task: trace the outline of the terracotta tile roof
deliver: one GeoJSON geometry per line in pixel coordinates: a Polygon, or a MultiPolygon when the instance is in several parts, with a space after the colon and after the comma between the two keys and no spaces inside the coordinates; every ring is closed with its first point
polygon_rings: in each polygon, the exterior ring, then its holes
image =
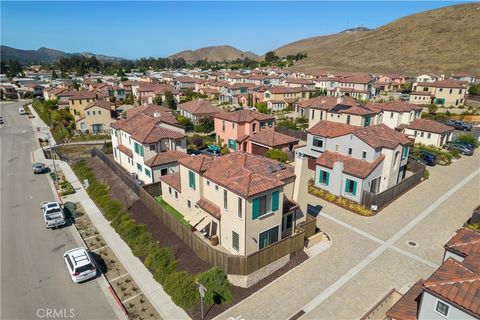
{"type": "Polygon", "coordinates": [[[408,129],[423,131],[435,133],[440,133],[438,134],[449,132],[454,130],[454,128],[435,121],[426,119],[416,119],[410,123],[407,127],[408,129]]]}
{"type": "Polygon", "coordinates": [[[86,106],[85,110],[89,109],[96,106],[110,111],[111,109],[112,104],[109,102],[105,100],[97,100],[92,102],[91,102],[86,106]]]}
{"type": "Polygon", "coordinates": [[[185,111],[193,115],[198,116],[213,116],[218,113],[222,110],[218,108],[213,106],[209,101],[205,100],[193,100],[188,102],[181,104],[178,105],[178,109],[184,110],[185,111]]]}
{"type": "Polygon", "coordinates": [[[455,236],[450,239],[444,247],[446,250],[451,251],[463,257],[466,257],[470,255],[475,254],[480,255],[480,233],[476,231],[472,230],[468,228],[462,228],[457,231],[455,236]]]}
{"type": "Polygon", "coordinates": [[[418,81],[417,86],[427,87],[448,88],[454,88],[463,89],[467,87],[467,85],[465,81],[460,81],[451,79],[447,79],[445,80],[441,80],[433,82],[419,82],[418,81]]]}
{"type": "Polygon", "coordinates": [[[70,95],[70,100],[76,100],[91,99],[95,99],[97,98],[97,94],[93,92],[87,91],[73,91],[73,93],[74,94],[70,95]]]}
{"type": "Polygon", "coordinates": [[[289,144],[298,144],[299,140],[290,136],[276,132],[272,129],[264,129],[252,134],[250,138],[250,142],[255,142],[260,144],[272,147],[281,146],[289,144]]]}
{"type": "Polygon", "coordinates": [[[384,103],[368,103],[366,106],[372,109],[373,109],[381,111],[381,110],[397,112],[409,112],[413,110],[417,111],[421,111],[422,107],[417,106],[413,104],[404,101],[398,100],[393,101],[384,103]]]}
{"type": "Polygon", "coordinates": [[[385,148],[393,149],[400,145],[404,145],[411,144],[411,142],[405,134],[396,131],[383,124],[378,125],[372,126],[355,130],[353,134],[366,143],[374,148],[384,147],[385,148]]]}
{"type": "Polygon", "coordinates": [[[121,144],[116,148],[131,158],[133,157],[133,153],[132,150],[125,146],[121,144]]]}
{"type": "Polygon", "coordinates": [[[300,87],[294,87],[278,86],[274,86],[276,87],[272,87],[267,90],[268,91],[273,94],[293,93],[297,93],[305,91],[304,90],[304,88],[300,87]]]}
{"type": "Polygon", "coordinates": [[[299,78],[286,78],[283,80],[287,83],[298,84],[309,85],[313,85],[316,83],[309,79],[299,78]]]}
{"type": "Polygon", "coordinates": [[[334,107],[337,103],[337,99],[336,97],[326,96],[320,96],[322,97],[318,97],[301,101],[299,104],[299,107],[304,108],[309,108],[323,110],[329,110],[334,107]]]}
{"type": "Polygon", "coordinates": [[[176,172],[174,173],[168,174],[160,177],[160,180],[174,189],[179,192],[181,192],[181,185],[180,172],[176,172]]]}
{"type": "Polygon", "coordinates": [[[154,126],[150,131],[146,130],[137,130],[133,135],[132,133],[132,138],[140,142],[145,143],[155,143],[163,139],[171,139],[176,140],[184,138],[186,134],[166,128],[158,126],[154,126]]]}
{"type": "Polygon", "coordinates": [[[416,92],[411,92],[410,95],[411,97],[412,95],[416,96],[420,95],[421,96],[429,96],[433,97],[434,95],[434,94],[428,91],[414,91],[416,92]]]}
{"type": "Polygon", "coordinates": [[[477,318],[480,316],[480,257],[478,254],[467,257],[462,263],[452,258],[447,259],[434,273],[430,278],[423,283],[423,289],[428,292],[452,304],[477,318]]]}
{"type": "Polygon", "coordinates": [[[289,199],[284,196],[283,203],[283,213],[286,213],[294,209],[299,207],[299,204],[293,200],[289,199]]]}
{"type": "Polygon", "coordinates": [[[361,116],[366,115],[371,115],[379,113],[379,111],[374,110],[362,105],[354,103],[350,104],[339,103],[330,110],[329,111],[329,112],[339,114],[341,114],[346,113],[344,114],[359,115],[361,116]]]}
{"type": "Polygon", "coordinates": [[[385,314],[392,319],[403,320],[417,320],[417,313],[419,305],[421,299],[423,280],[420,280],[411,288],[407,291],[403,297],[396,302],[385,314]]]}
{"type": "Polygon", "coordinates": [[[351,133],[359,129],[359,127],[351,125],[340,123],[322,120],[320,121],[309,130],[309,133],[327,138],[331,138],[340,136],[351,133]]]}
{"type": "Polygon", "coordinates": [[[196,204],[202,209],[217,219],[220,219],[221,217],[221,211],[219,207],[213,203],[206,199],[202,197],[196,204]]]}
{"type": "Polygon", "coordinates": [[[169,150],[167,151],[161,152],[155,155],[151,158],[146,161],[145,160],[145,165],[149,167],[153,167],[162,165],[170,163],[177,162],[178,160],[188,156],[188,154],[184,152],[182,152],[175,150],[169,150]]]}
{"type": "Polygon", "coordinates": [[[340,154],[334,152],[326,151],[318,157],[316,163],[317,165],[333,169],[334,163],[338,161],[342,162],[344,166],[343,172],[350,175],[363,179],[367,177],[384,159],[384,155],[382,155],[373,162],[369,162],[364,160],[358,159],[340,154]]]}
{"type": "Polygon", "coordinates": [[[127,110],[127,119],[134,116],[136,114],[141,113],[146,115],[150,117],[154,117],[154,115],[160,113],[159,121],[180,127],[177,121],[175,116],[169,108],[161,106],[155,105],[145,105],[137,107],[127,110]]]}
{"type": "Polygon", "coordinates": [[[293,167],[265,157],[239,152],[232,153],[218,157],[210,157],[203,155],[187,157],[179,160],[180,164],[203,175],[206,178],[246,198],[253,196],[259,193],[283,186],[286,180],[295,176],[293,167]]]}
{"type": "Polygon", "coordinates": [[[361,75],[359,76],[351,76],[345,77],[339,80],[340,83],[352,83],[367,84],[373,80],[373,78],[369,76],[365,76],[361,75]]]}
{"type": "Polygon", "coordinates": [[[243,123],[247,122],[249,123],[255,120],[260,121],[272,120],[276,119],[272,116],[261,113],[256,111],[250,110],[241,109],[236,111],[230,112],[222,112],[215,114],[215,118],[237,123],[243,123]]]}

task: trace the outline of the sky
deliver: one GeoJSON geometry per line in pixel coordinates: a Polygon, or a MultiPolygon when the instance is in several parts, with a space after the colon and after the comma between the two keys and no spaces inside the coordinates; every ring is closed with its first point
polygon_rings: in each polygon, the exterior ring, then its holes
{"type": "Polygon", "coordinates": [[[360,26],[375,28],[397,19],[411,14],[459,3],[442,1],[412,2],[377,1],[369,2],[360,1],[282,2],[236,2],[232,1],[202,2],[129,2],[125,1],[87,2],[39,2],[8,2],[1,0],[1,44],[21,49],[34,49],[45,47],[61,50],[67,52],[90,52],[132,59],[143,57],[165,57],[180,51],[215,45],[231,45],[242,50],[262,54],[288,43],[309,37],[336,33],[348,28],[360,26]]]}

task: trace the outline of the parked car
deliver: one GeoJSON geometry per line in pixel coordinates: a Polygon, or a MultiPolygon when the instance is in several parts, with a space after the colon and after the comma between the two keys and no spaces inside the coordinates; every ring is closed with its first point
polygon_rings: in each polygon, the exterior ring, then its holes
{"type": "Polygon", "coordinates": [[[221,156],[221,151],[220,147],[219,147],[215,145],[209,145],[207,149],[203,150],[203,153],[207,155],[214,156],[221,156]]]}
{"type": "Polygon", "coordinates": [[[49,169],[45,164],[38,162],[33,164],[33,173],[36,174],[48,173],[49,171],[49,169]]]}
{"type": "Polygon", "coordinates": [[[474,145],[470,143],[465,141],[456,140],[452,143],[457,144],[458,144],[466,146],[474,151],[475,147],[474,145]]]}
{"type": "Polygon", "coordinates": [[[450,143],[446,145],[446,148],[450,150],[455,150],[459,152],[461,154],[470,156],[473,155],[473,150],[464,145],[456,143],[450,143]]]}
{"type": "Polygon", "coordinates": [[[20,115],[25,115],[26,113],[24,108],[22,107],[21,106],[18,110],[20,115]]]}
{"type": "Polygon", "coordinates": [[[47,229],[49,228],[53,229],[66,224],[66,221],[64,211],[60,204],[57,202],[43,202],[41,208],[41,210],[44,217],[44,221],[47,229]]]}
{"type": "Polygon", "coordinates": [[[472,129],[472,125],[464,122],[462,121],[452,120],[448,120],[444,123],[447,125],[453,127],[458,130],[467,131],[471,131],[472,129]]]}
{"type": "Polygon", "coordinates": [[[437,156],[433,153],[424,150],[420,150],[418,153],[412,154],[411,158],[425,165],[431,166],[435,166],[437,163],[437,156]]]}
{"type": "Polygon", "coordinates": [[[202,151],[200,150],[187,150],[187,154],[191,154],[195,155],[202,154],[202,151]]]}
{"type": "Polygon", "coordinates": [[[84,247],[79,247],[65,252],[64,257],[65,263],[69,272],[72,281],[76,283],[82,282],[94,278],[97,274],[97,270],[95,264],[88,251],[84,247]]]}

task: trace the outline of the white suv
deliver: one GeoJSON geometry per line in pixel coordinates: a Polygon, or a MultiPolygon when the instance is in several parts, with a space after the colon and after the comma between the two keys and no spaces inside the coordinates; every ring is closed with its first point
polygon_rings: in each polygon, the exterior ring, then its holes
{"type": "Polygon", "coordinates": [[[43,202],[41,208],[44,217],[44,221],[47,228],[55,228],[66,224],[66,221],[63,209],[58,202],[43,202]]]}
{"type": "Polygon", "coordinates": [[[73,282],[77,283],[88,280],[95,277],[97,273],[96,267],[89,254],[85,248],[81,247],[67,251],[64,255],[64,259],[70,274],[71,278],[73,282]]]}

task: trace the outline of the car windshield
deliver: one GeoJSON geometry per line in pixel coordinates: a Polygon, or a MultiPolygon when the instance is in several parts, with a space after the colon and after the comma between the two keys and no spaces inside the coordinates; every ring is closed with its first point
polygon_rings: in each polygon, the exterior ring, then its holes
{"type": "Polygon", "coordinates": [[[93,267],[92,264],[88,264],[83,266],[77,267],[75,271],[79,273],[81,273],[89,270],[93,267]]]}
{"type": "Polygon", "coordinates": [[[46,212],[47,215],[49,216],[54,215],[58,215],[62,213],[62,210],[58,208],[54,209],[51,209],[46,212]]]}

